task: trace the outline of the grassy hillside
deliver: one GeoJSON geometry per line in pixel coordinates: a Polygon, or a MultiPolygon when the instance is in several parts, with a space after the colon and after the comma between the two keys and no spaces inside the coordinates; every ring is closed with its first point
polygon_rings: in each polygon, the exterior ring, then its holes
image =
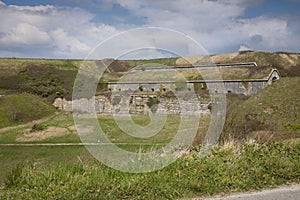
{"type": "MultiPolygon", "coordinates": [[[[174,199],[202,197],[211,195],[254,190],[285,184],[299,183],[300,163],[300,148],[299,143],[276,143],[272,144],[231,144],[221,147],[216,147],[209,156],[203,157],[198,156],[197,150],[192,150],[172,164],[161,170],[149,173],[135,174],[125,173],[109,168],[98,162],[91,163],[87,164],[81,163],[66,164],[69,160],[62,161],[64,164],[41,167],[36,163],[24,165],[20,165],[16,168],[12,170],[5,180],[5,184],[0,190],[0,198],[3,199],[174,199]]],[[[67,151],[64,149],[55,147],[52,151],[54,151],[63,158],[68,158],[62,152],[72,156],[74,151],[67,151]]],[[[73,149],[82,156],[82,152],[78,149],[73,149]]],[[[46,151],[48,155],[49,152],[42,148],[35,151],[46,151]]],[[[73,158],[69,156],[70,160],[73,158]]]]}
{"type": "Polygon", "coordinates": [[[60,96],[64,96],[70,99],[74,80],[77,73],[78,66],[81,61],[67,60],[58,60],[36,59],[0,59],[0,88],[2,89],[2,93],[20,93],[25,92],[37,95],[41,97],[46,98],[50,101],[53,101],[55,97],[60,96]]]}
{"type": "MultiPolygon", "coordinates": [[[[57,97],[64,97],[68,99],[71,99],[74,81],[78,70],[83,61],[81,60],[63,60],[41,59],[29,59],[7,58],[0,58],[0,94],[17,93],[25,92],[37,95],[41,97],[45,98],[51,102],[57,97]]],[[[99,84],[98,91],[103,91],[107,90],[105,82],[116,80],[133,67],[145,63],[159,63],[167,65],[174,65],[176,58],[167,58],[165,59],[141,60],[113,60],[105,59],[104,63],[110,63],[108,70],[105,73],[101,80],[105,84],[99,84]]]]}
{"type": "Polygon", "coordinates": [[[50,103],[37,96],[29,94],[24,93],[20,94],[14,94],[0,97],[0,128],[9,126],[16,125],[34,120],[36,120],[49,115],[53,114],[56,110],[50,103]]]}
{"type": "Polygon", "coordinates": [[[300,137],[300,77],[295,77],[291,78],[283,78],[268,87],[259,93],[247,99],[236,96],[229,97],[229,101],[231,101],[227,114],[227,119],[225,129],[226,136],[230,135],[235,138],[244,138],[249,137],[264,141],[269,140],[287,139],[296,137],[300,137]]]}
{"type": "MultiPolygon", "coordinates": [[[[219,54],[210,56],[212,62],[217,64],[220,63],[229,63],[252,62],[256,62],[258,66],[264,68],[266,67],[277,68],[280,72],[282,76],[290,76],[288,77],[300,76],[300,54],[298,53],[279,52],[275,53],[267,52],[256,52],[249,51],[245,52],[241,52],[226,54],[219,54]]],[[[200,60],[204,60],[208,58],[204,58],[195,56],[193,57],[180,58],[176,60],[176,65],[189,65],[189,62],[194,63],[200,60]]]]}

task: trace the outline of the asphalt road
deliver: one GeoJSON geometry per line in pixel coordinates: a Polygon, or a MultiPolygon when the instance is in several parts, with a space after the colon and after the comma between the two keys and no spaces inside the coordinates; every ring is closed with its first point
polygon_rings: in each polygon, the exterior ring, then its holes
{"type": "Polygon", "coordinates": [[[228,196],[220,197],[205,198],[201,200],[300,200],[300,185],[293,185],[291,186],[286,186],[274,189],[265,190],[258,192],[254,192],[243,194],[237,194],[228,196]]]}

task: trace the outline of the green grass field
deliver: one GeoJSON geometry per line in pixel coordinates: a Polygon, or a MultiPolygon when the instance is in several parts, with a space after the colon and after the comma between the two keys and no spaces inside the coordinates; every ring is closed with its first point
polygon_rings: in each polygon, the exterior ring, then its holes
{"type": "MultiPolygon", "coordinates": [[[[17,146],[9,147],[0,145],[1,171],[0,178],[2,186],[0,190],[0,199],[10,198],[33,199],[39,198],[48,199],[133,199],[168,199],[214,195],[215,194],[253,190],[285,184],[300,183],[300,140],[294,140],[289,142],[281,142],[261,144],[257,143],[250,143],[228,142],[221,146],[217,146],[205,157],[198,157],[199,146],[192,147],[189,152],[174,163],[161,170],[149,173],[139,174],[124,173],[107,167],[95,160],[83,146],[17,146]]],[[[131,152],[146,152],[162,146],[154,145],[159,142],[163,144],[169,142],[178,126],[179,116],[169,116],[166,125],[159,134],[147,140],[135,138],[127,135],[119,129],[111,115],[105,115],[98,118],[100,123],[110,140],[117,143],[129,143],[120,145],[119,147],[131,152]]],[[[26,130],[32,128],[32,123],[0,134],[1,143],[13,143],[18,144],[27,143],[45,143],[80,142],[78,135],[67,131],[65,135],[57,137],[51,137],[40,141],[28,142],[15,141],[26,130]]],[[[41,121],[39,125],[46,129],[54,126],[66,128],[73,126],[73,119],[71,114],[59,113],[41,121]]],[[[133,116],[134,122],[141,125],[146,125],[150,122],[148,116],[133,116]]],[[[206,127],[202,127],[199,132],[203,131],[206,127]]],[[[203,120],[203,125],[208,123],[203,120]]],[[[125,122],[129,119],[124,118],[125,122]]]]}
{"type": "MultiPolygon", "coordinates": [[[[50,143],[54,144],[61,143],[82,143],[76,132],[72,115],[67,113],[59,112],[36,123],[30,123],[19,126],[12,127],[8,129],[0,129],[0,144],[41,144],[50,143]],[[59,130],[64,130],[63,134],[58,136],[55,135],[40,139],[39,140],[39,133],[34,140],[24,141],[18,139],[22,136],[28,134],[36,135],[40,131],[29,132],[34,127],[32,126],[37,125],[45,131],[54,127],[59,130]]],[[[102,115],[98,117],[98,119],[100,125],[107,136],[112,142],[117,144],[119,147],[129,151],[136,152],[140,151],[142,148],[142,152],[151,151],[154,149],[160,148],[169,142],[177,132],[178,124],[180,121],[179,116],[169,116],[162,130],[155,136],[145,139],[138,138],[130,136],[122,131],[117,125],[112,115],[102,115]]],[[[6,176],[8,171],[15,167],[20,162],[44,160],[41,164],[42,166],[47,165],[48,162],[59,162],[65,159],[66,160],[72,161],[77,159],[78,151],[85,151],[82,146],[51,147],[37,146],[30,147],[18,146],[10,147],[4,146],[0,146],[0,156],[4,165],[0,164],[1,178],[6,176]],[[65,156],[62,160],[59,153],[60,152],[65,156]]],[[[198,136],[195,138],[195,142],[201,141],[207,129],[207,125],[209,121],[209,117],[203,117],[199,124],[198,136]]],[[[137,115],[132,117],[135,123],[143,126],[147,125],[150,121],[147,115],[137,115]]],[[[127,124],[128,117],[122,118],[127,124]]]]}
{"type": "Polygon", "coordinates": [[[45,146],[47,147],[41,146],[31,146],[27,147],[21,146],[13,146],[9,147],[5,146],[0,146],[0,157],[1,161],[0,170],[1,170],[0,177],[0,181],[2,185],[9,173],[18,166],[18,164],[22,163],[26,164],[27,163],[32,164],[38,167],[55,166],[59,164],[63,165],[68,164],[80,162],[80,160],[87,162],[93,158],[86,150],[83,146],[55,146],[51,147],[45,146]]]}

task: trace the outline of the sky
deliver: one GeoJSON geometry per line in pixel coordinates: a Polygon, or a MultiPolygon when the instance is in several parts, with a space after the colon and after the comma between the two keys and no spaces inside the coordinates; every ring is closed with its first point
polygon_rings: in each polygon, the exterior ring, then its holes
{"type": "MultiPolygon", "coordinates": [[[[202,46],[208,54],[228,53],[246,50],[275,52],[279,51],[300,52],[300,0],[204,0],[69,0],[0,0],[0,57],[62,58],[84,59],[101,43],[127,31],[138,28],[157,27],[170,29],[186,35],[202,46]]],[[[135,54],[136,58],[166,57],[167,55],[158,51],[154,53],[148,53],[135,54]]],[[[121,40],[122,45],[130,47],[135,41],[145,39],[141,36],[135,36],[135,40],[121,40]]],[[[175,40],[165,40],[171,48],[179,49],[183,47],[175,40]]],[[[99,55],[99,58],[113,56],[112,49],[108,48],[106,55],[99,55]]],[[[192,55],[193,51],[180,52],[185,55],[192,55]]]]}

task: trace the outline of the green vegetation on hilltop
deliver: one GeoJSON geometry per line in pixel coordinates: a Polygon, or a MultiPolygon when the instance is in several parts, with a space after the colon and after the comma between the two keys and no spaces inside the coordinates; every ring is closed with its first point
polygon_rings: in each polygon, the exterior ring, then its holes
{"type": "Polygon", "coordinates": [[[9,93],[20,93],[25,92],[37,95],[41,97],[46,98],[50,101],[52,101],[57,97],[63,96],[69,99],[71,98],[72,89],[75,78],[77,73],[78,65],[79,61],[65,60],[57,60],[35,59],[0,59],[0,87],[6,94],[5,89],[9,93]]]}
{"type": "Polygon", "coordinates": [[[132,174],[120,172],[105,166],[100,163],[81,164],[68,164],[44,167],[40,167],[34,163],[31,165],[20,165],[16,168],[12,170],[5,180],[5,185],[0,191],[0,199],[34,199],[38,198],[47,199],[173,199],[193,197],[202,197],[217,194],[261,189],[267,187],[272,187],[283,184],[300,183],[300,147],[299,143],[273,143],[271,144],[246,144],[242,145],[232,144],[222,147],[216,147],[207,157],[199,157],[197,151],[193,150],[186,155],[167,167],[161,170],[149,173],[139,174],[132,174]]]}
{"type": "Polygon", "coordinates": [[[1,69],[4,69],[9,70],[13,73],[15,72],[19,72],[20,69],[24,69],[29,66],[51,66],[59,69],[70,70],[75,70],[78,68],[81,61],[79,60],[74,60],[54,59],[44,59],[18,58],[1,58],[0,61],[0,65],[1,69]]]}
{"type": "MultiPolygon", "coordinates": [[[[8,58],[0,58],[0,94],[19,93],[25,92],[37,95],[46,99],[52,103],[56,97],[63,97],[67,99],[71,99],[74,83],[79,67],[85,61],[81,60],[65,60],[43,59],[30,59],[8,58]]],[[[104,63],[110,64],[104,74],[97,90],[99,92],[107,91],[107,82],[117,80],[125,73],[131,69],[139,65],[149,63],[158,63],[168,65],[174,65],[176,58],[161,58],[163,59],[141,60],[116,60],[104,59],[104,63]]],[[[95,63],[100,62],[102,61],[95,61],[95,63]]]]}
{"type": "Polygon", "coordinates": [[[0,97],[0,128],[16,125],[23,123],[29,122],[33,120],[36,120],[49,115],[53,114],[56,110],[52,105],[41,98],[37,96],[29,94],[23,93],[21,94],[16,94],[8,95],[0,97]]]}

